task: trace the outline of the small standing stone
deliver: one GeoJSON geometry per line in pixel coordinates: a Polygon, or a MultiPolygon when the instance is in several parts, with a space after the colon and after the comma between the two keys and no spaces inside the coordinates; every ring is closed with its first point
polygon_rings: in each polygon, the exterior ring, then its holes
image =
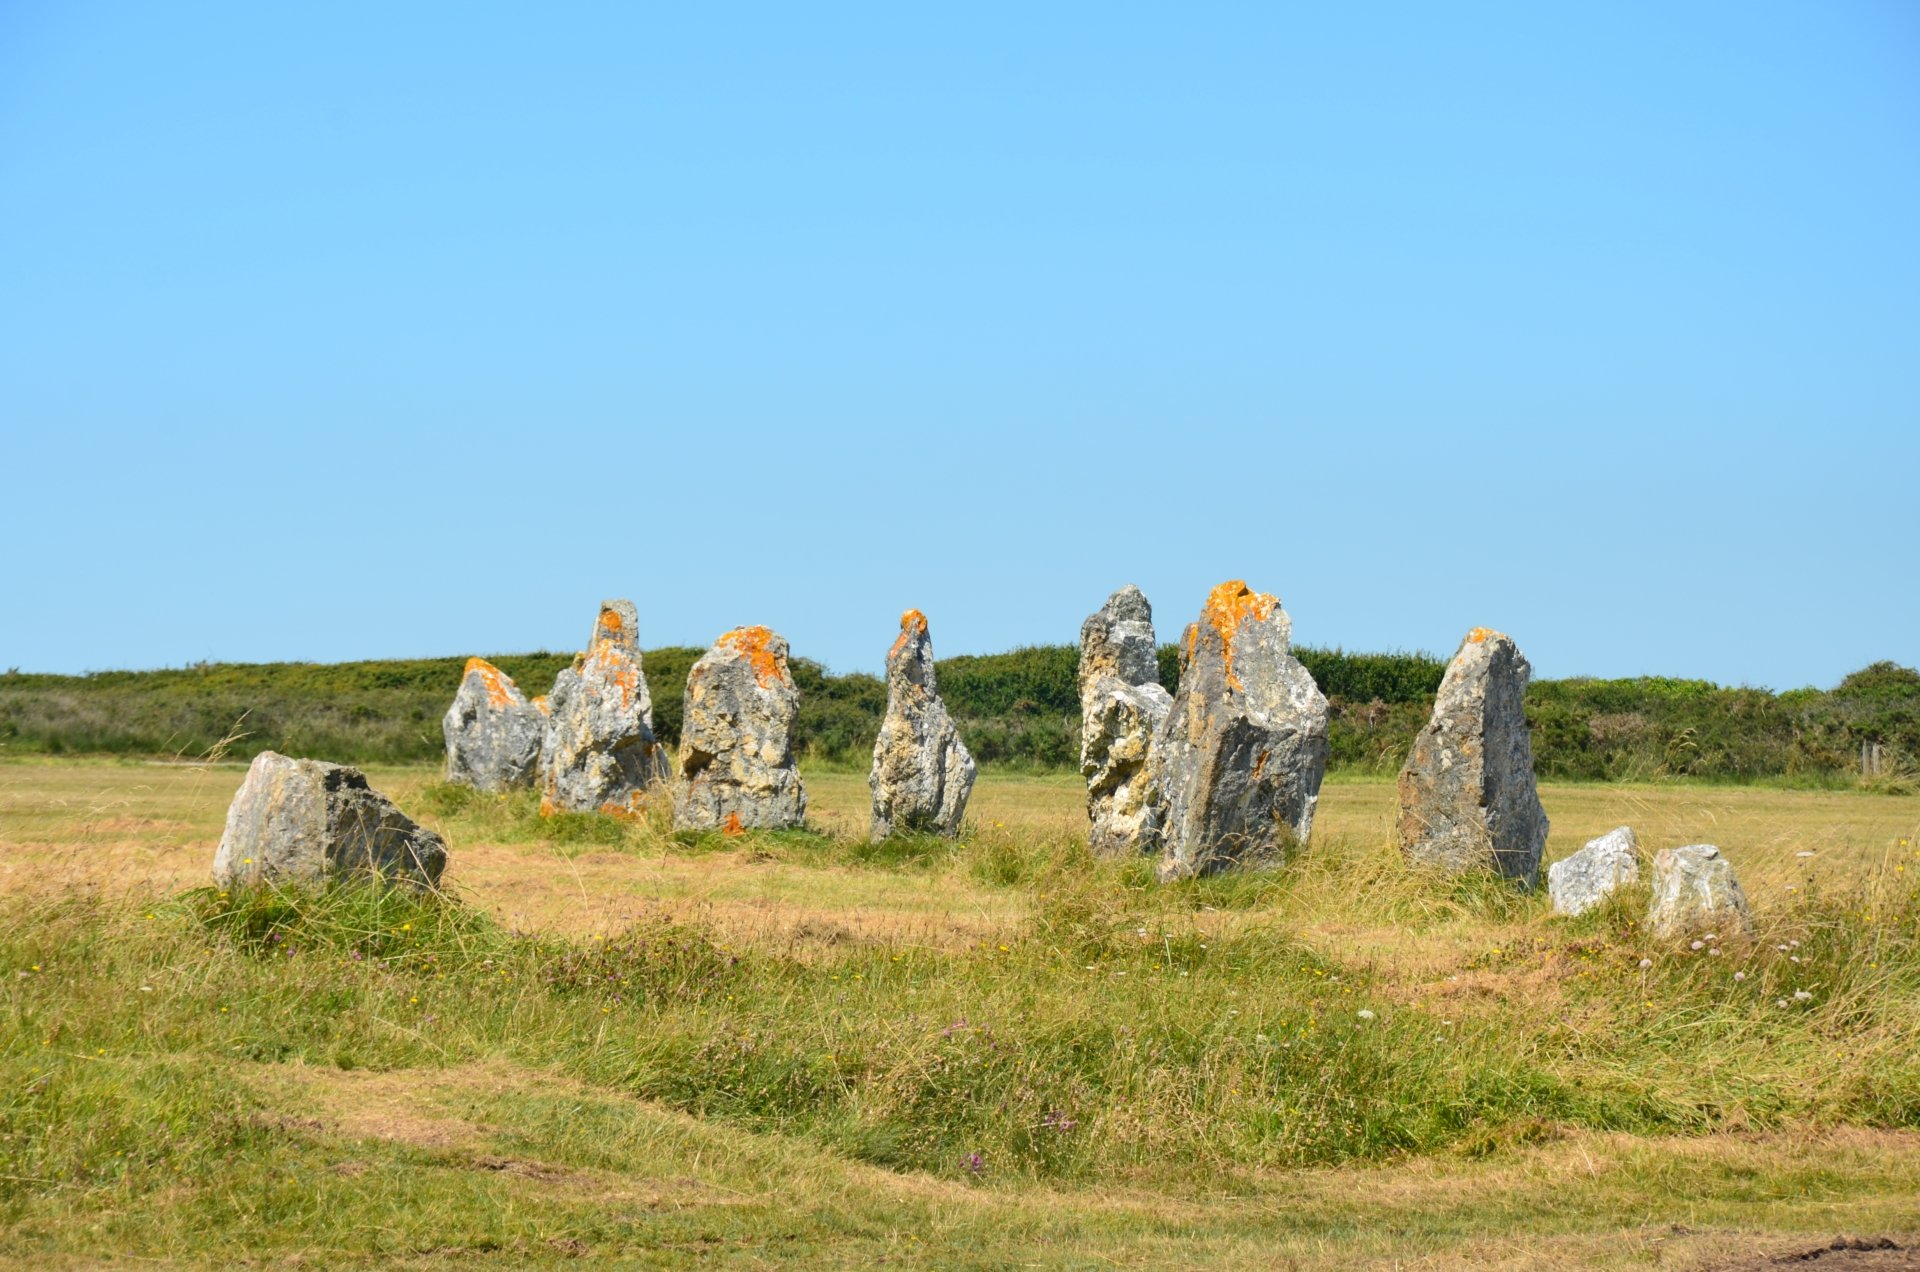
{"type": "Polygon", "coordinates": [[[1082,626],[1078,680],[1082,712],[1081,769],[1088,788],[1089,846],[1097,856],[1131,856],[1156,850],[1159,842],[1159,801],[1148,772],[1152,738],[1170,709],[1172,697],[1158,681],[1158,658],[1150,604],[1137,586],[1129,585],[1114,593],[1082,626]]]}
{"type": "Polygon", "coordinates": [[[212,868],[215,880],[222,889],[263,884],[312,886],[334,877],[368,875],[423,888],[435,887],[445,866],[446,852],[442,837],[417,825],[369,784],[360,770],[317,760],[295,759],[267,750],[257,755],[231,804],[212,868]]]}
{"type": "Polygon", "coordinates": [[[548,720],[540,762],[544,788],[540,812],[597,811],[620,817],[637,817],[652,789],[667,777],[668,756],[653,732],[650,697],[637,640],[637,611],[629,600],[604,601],[588,649],[559,674],[548,700],[548,720]]]}
{"type": "Polygon", "coordinates": [[[1574,917],[1601,904],[1614,890],[1638,881],[1639,869],[1636,838],[1630,826],[1621,826],[1586,843],[1581,850],[1548,866],[1548,890],[1553,913],[1574,917]]]}
{"type": "Polygon", "coordinates": [[[689,672],[684,699],[682,738],[678,754],[674,825],[676,829],[740,831],[798,827],[804,823],[806,798],[793,756],[791,735],[800,697],[788,665],[788,642],[766,627],[741,627],[722,635],[689,672]]]}
{"type": "Polygon", "coordinates": [[[917,610],[907,610],[901,618],[901,630],[887,657],[888,705],[875,744],[869,782],[872,799],[871,837],[877,840],[899,832],[926,832],[957,836],[977,770],[937,692],[934,661],[926,618],[917,610]]]}
{"type": "Polygon", "coordinates": [[[1179,689],[1152,742],[1148,774],[1162,801],[1163,853],[1158,873],[1162,881],[1284,861],[1289,851],[1309,838],[1328,753],[1328,703],[1304,666],[1290,654],[1291,622],[1276,597],[1254,591],[1237,579],[1212,589],[1199,621],[1185,629],[1179,689]]]}
{"type": "Polygon", "coordinates": [[[512,679],[486,660],[476,657],[468,660],[456,698],[442,721],[446,750],[446,780],[493,793],[535,785],[547,719],[540,706],[526,698],[512,679]]]}
{"type": "Polygon", "coordinates": [[[1714,845],[1703,844],[1664,849],[1655,855],[1652,865],[1652,901],[1645,925],[1654,936],[1665,940],[1684,936],[1694,931],[1713,929],[1752,932],[1751,909],[1728,861],[1714,845]]]}
{"type": "Polygon", "coordinates": [[[1529,733],[1522,703],[1531,668],[1510,637],[1486,628],[1475,628],[1463,641],[1446,670],[1429,722],[1419,735],[1400,775],[1399,842],[1408,861],[1454,873],[1476,868],[1492,869],[1530,888],[1536,883],[1550,823],[1537,797],[1529,733]]]}

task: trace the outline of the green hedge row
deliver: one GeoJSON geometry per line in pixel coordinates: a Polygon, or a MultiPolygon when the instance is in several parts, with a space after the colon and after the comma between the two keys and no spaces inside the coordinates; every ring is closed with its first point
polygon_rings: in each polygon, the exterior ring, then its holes
{"type": "MultiPolygon", "coordinates": [[[[461,677],[463,657],[326,664],[216,664],[173,670],[62,676],[9,673],[0,677],[0,753],[111,753],[150,756],[201,756],[235,734],[225,751],[240,759],[265,749],[358,762],[425,760],[442,754],[440,720],[461,677]]],[[[1832,690],[1771,691],[1665,678],[1537,680],[1526,697],[1538,768],[1544,776],[1585,779],[1643,779],[1682,776],[1734,781],[1781,778],[1844,779],[1859,774],[1862,744],[1879,744],[1887,783],[1911,783],[1920,753],[1920,672],[1881,662],[1856,673],[1832,690]]],[[[1069,645],[946,659],[939,664],[940,688],[972,752],[982,761],[1072,768],[1078,758],[1077,650],[1069,645]]],[[[1335,766],[1385,772],[1396,770],[1428,712],[1445,665],[1425,654],[1361,654],[1305,648],[1296,651],[1333,703],[1332,747],[1335,766]]],[[[814,662],[797,658],[792,668],[802,696],[796,744],[813,761],[864,762],[885,705],[884,681],[866,674],[833,675],[814,662]]],[[[701,650],[673,646],[645,654],[657,728],[666,741],[677,742],[686,674],[701,650]]],[[[529,693],[544,692],[571,655],[542,652],[492,658],[529,693]]],[[[1161,678],[1171,689],[1177,681],[1177,651],[1161,649],[1161,678]]]]}

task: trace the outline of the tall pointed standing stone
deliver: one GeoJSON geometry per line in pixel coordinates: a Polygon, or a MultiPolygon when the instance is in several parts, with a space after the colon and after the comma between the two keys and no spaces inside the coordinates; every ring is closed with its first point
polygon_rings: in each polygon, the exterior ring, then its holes
{"type": "Polygon", "coordinates": [[[958,833],[977,770],[937,692],[934,661],[926,618],[916,609],[902,614],[900,634],[889,651],[887,662],[888,704],[875,744],[869,782],[872,799],[871,837],[877,840],[898,832],[923,831],[952,836],[958,833]]]}
{"type": "Polygon", "coordinates": [[[492,793],[535,785],[547,719],[542,709],[523,694],[512,679],[484,659],[476,657],[468,660],[457,695],[442,722],[446,751],[446,780],[492,793]]]}
{"type": "Polygon", "coordinates": [[[1277,599],[1234,579],[1212,589],[1199,621],[1185,630],[1179,688],[1152,744],[1148,771],[1163,803],[1161,876],[1162,881],[1277,862],[1309,836],[1328,754],[1328,702],[1304,666],[1290,654],[1290,621],[1277,599]]]}
{"type": "Polygon", "coordinates": [[[541,812],[598,811],[617,816],[637,816],[650,789],[667,777],[667,755],[653,732],[650,697],[637,640],[637,612],[630,600],[603,601],[588,649],[557,677],[548,702],[548,721],[541,758],[544,787],[541,812]]]}
{"type": "Polygon", "coordinates": [[[1476,868],[1492,869],[1531,888],[1536,883],[1549,825],[1537,794],[1523,697],[1532,669],[1510,637],[1487,628],[1475,628],[1464,640],[1446,669],[1429,722],[1418,736],[1399,778],[1400,810],[1398,838],[1407,860],[1454,873],[1476,868]]]}
{"type": "Polygon", "coordinates": [[[1156,850],[1159,842],[1158,797],[1149,778],[1148,763],[1153,734],[1167,715],[1173,698],[1158,681],[1158,657],[1150,605],[1138,587],[1129,585],[1114,593],[1082,626],[1078,680],[1082,714],[1081,770],[1088,787],[1089,846],[1097,856],[1131,856],[1156,850]]]}
{"type": "Polygon", "coordinates": [[[791,735],[800,697],[789,670],[787,641],[764,626],[738,628],[722,635],[690,670],[686,686],[674,801],[675,829],[738,831],[798,827],[804,823],[806,798],[794,760],[791,735]]]}

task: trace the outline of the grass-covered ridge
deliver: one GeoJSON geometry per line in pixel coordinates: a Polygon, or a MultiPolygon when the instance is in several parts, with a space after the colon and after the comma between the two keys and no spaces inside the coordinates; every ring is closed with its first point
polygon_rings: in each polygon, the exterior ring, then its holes
{"type": "MultiPolygon", "coordinates": [[[[459,682],[464,657],[327,664],[220,664],[169,670],[64,676],[10,673],[0,676],[0,752],[198,756],[237,732],[227,752],[241,758],[263,749],[362,763],[432,759],[442,752],[440,720],[459,682]]],[[[1882,747],[1882,787],[1912,790],[1920,776],[1920,672],[1882,662],[1853,674],[1832,690],[1771,691],[1668,678],[1539,680],[1527,694],[1537,767],[1543,777],[1614,780],[1674,777],[1843,783],[1858,779],[1862,744],[1882,747]]],[[[1078,762],[1077,649],[1049,645],[939,662],[940,687],[972,752],[983,761],[1066,769],[1078,762]]],[[[1360,654],[1302,647],[1297,652],[1333,704],[1332,745],[1335,766],[1385,773],[1395,772],[1429,709],[1445,663],[1424,654],[1360,654]]],[[[834,675],[807,659],[793,660],[801,696],[797,749],[814,762],[864,764],[885,703],[884,683],[869,674],[834,675]]],[[[674,646],[645,654],[657,727],[667,742],[677,742],[685,677],[700,650],[674,646]]],[[[544,693],[571,655],[536,653],[491,658],[530,694],[544,693]]],[[[1177,680],[1177,657],[1171,645],[1161,650],[1161,678],[1171,689],[1177,680]]]]}

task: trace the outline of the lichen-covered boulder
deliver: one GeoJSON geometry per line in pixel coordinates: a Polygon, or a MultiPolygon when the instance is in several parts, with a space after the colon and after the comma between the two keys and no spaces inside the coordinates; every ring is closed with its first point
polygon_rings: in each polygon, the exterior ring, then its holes
{"type": "Polygon", "coordinates": [[[373,876],[420,888],[435,887],[445,866],[446,852],[442,837],[417,825],[369,784],[358,769],[316,760],[296,759],[269,751],[257,755],[231,804],[213,865],[213,876],[222,889],[254,885],[311,886],[339,876],[373,876]]]}
{"type": "Polygon", "coordinates": [[[1550,865],[1548,869],[1548,890],[1552,911],[1560,915],[1575,916],[1599,905],[1617,889],[1638,881],[1639,869],[1636,837],[1630,826],[1621,826],[1586,843],[1581,850],[1550,865]]]}
{"type": "Polygon", "coordinates": [[[1657,938],[1672,939],[1703,930],[1752,932],[1751,908],[1729,862],[1714,845],[1703,844],[1664,849],[1655,855],[1652,865],[1652,902],[1646,919],[1647,930],[1657,938]]]}
{"type": "Polygon", "coordinates": [[[799,827],[805,822],[806,798],[792,751],[792,729],[800,697],[789,670],[787,640],[765,627],[741,627],[722,635],[690,670],[685,691],[681,744],[678,751],[674,797],[675,829],[739,831],[799,827]]]}
{"type": "Polygon", "coordinates": [[[888,703],[875,745],[869,783],[872,798],[871,837],[878,840],[899,832],[927,832],[957,836],[977,770],[937,692],[934,661],[926,617],[914,609],[902,615],[900,632],[887,657],[888,703]]]}
{"type": "Polygon", "coordinates": [[[1306,669],[1290,652],[1290,620],[1276,598],[1234,579],[1213,589],[1198,621],[1187,628],[1182,645],[1181,677],[1169,711],[1152,740],[1148,775],[1162,802],[1160,878],[1166,880],[1281,862],[1292,849],[1309,838],[1328,753],[1328,703],[1306,669]]]}
{"type": "Polygon", "coordinates": [[[1137,587],[1130,585],[1116,592],[1082,626],[1078,682],[1082,713],[1081,770],[1088,789],[1089,847],[1099,856],[1130,856],[1155,851],[1159,843],[1159,802],[1147,770],[1152,738],[1170,709],[1172,697],[1158,681],[1158,658],[1150,605],[1137,587]]]}
{"type": "Polygon", "coordinates": [[[1452,873],[1478,868],[1491,869],[1530,888],[1536,883],[1550,824],[1537,796],[1528,727],[1522,703],[1531,667],[1509,636],[1477,627],[1466,636],[1447,667],[1429,722],[1418,736],[1399,777],[1400,812],[1397,830],[1402,852],[1410,862],[1452,873]]]}
{"type": "Polygon", "coordinates": [[[535,785],[547,721],[543,710],[522,693],[513,680],[487,661],[476,657],[468,660],[458,692],[442,723],[446,754],[446,781],[495,792],[535,785]]]}
{"type": "Polygon", "coordinates": [[[558,676],[547,703],[548,718],[541,757],[542,813],[597,811],[624,818],[638,815],[652,790],[666,779],[669,765],[666,749],[656,740],[651,715],[651,702],[637,639],[637,611],[629,600],[604,601],[588,649],[558,676]]]}

